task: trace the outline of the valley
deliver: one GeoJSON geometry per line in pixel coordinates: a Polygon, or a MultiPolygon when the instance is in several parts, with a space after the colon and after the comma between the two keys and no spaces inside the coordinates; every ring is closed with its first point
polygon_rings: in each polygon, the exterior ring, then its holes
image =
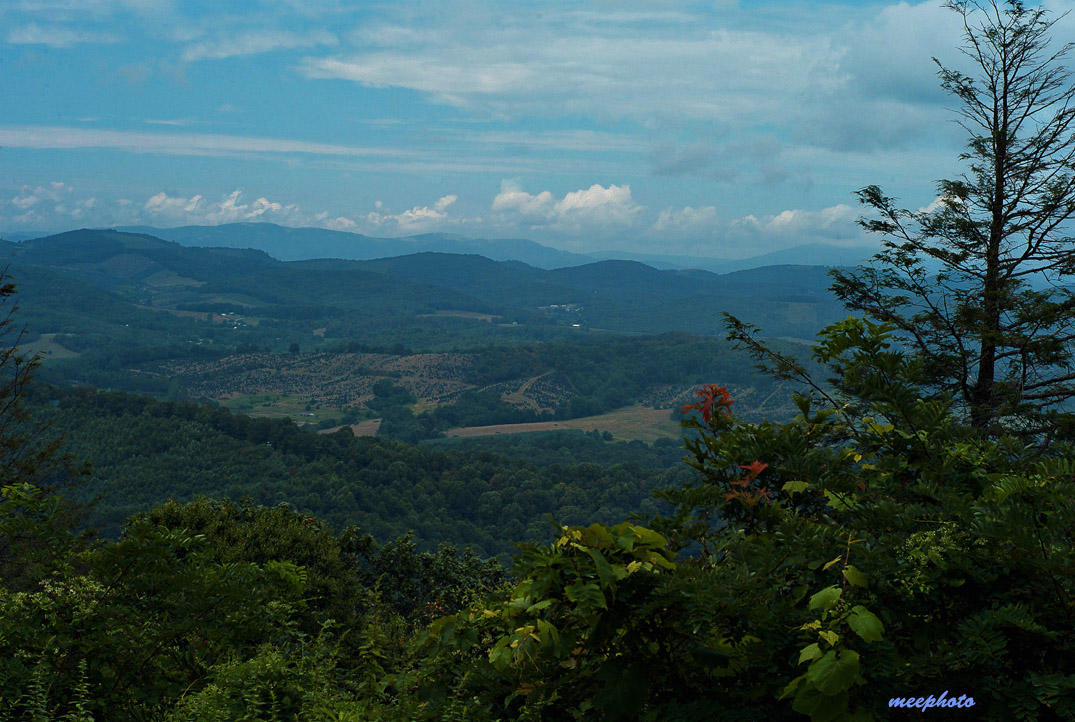
{"type": "MultiPolygon", "coordinates": [[[[381,419],[376,433],[414,441],[457,429],[524,424],[599,424],[624,433],[617,418],[640,406],[652,410],[653,424],[629,423],[628,439],[674,433],[671,411],[689,400],[693,387],[717,379],[737,389],[750,418],[788,415],[787,401],[769,407],[773,384],[719,338],[722,310],[739,314],[777,336],[805,338],[840,312],[827,293],[824,268],[781,266],[720,275],[701,270],[660,270],[632,261],[609,260],[551,269],[478,256],[427,252],[364,261],[323,259],[280,261],[261,250],[227,247],[191,247],[145,234],[106,230],[82,230],[0,246],[27,310],[27,348],[43,353],[43,379],[60,385],[81,384],[224,405],[239,412],[291,420],[323,429],[381,419]]],[[[290,229],[266,227],[261,234],[285,233],[281,239],[261,238],[265,247],[286,242],[290,229]]],[[[800,355],[805,347],[790,340],[782,347],[800,355]]]]}

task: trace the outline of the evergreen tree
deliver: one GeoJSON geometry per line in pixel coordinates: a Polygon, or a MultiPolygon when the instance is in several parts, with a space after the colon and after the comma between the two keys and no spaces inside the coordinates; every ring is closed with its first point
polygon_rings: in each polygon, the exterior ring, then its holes
{"type": "Polygon", "coordinates": [[[941,86],[958,100],[959,123],[969,134],[966,149],[959,157],[968,164],[960,178],[939,181],[939,201],[923,211],[902,209],[876,185],[859,190],[860,201],[877,212],[878,218],[860,221],[867,230],[884,234],[883,248],[869,268],[834,272],[833,291],[852,309],[896,326],[922,359],[924,380],[934,391],[953,395],[978,431],[995,432],[998,426],[1040,431],[1066,400],[1075,396],[1075,366],[1070,342],[1075,339],[1075,295],[1063,284],[1075,271],[1075,248],[1068,224],[1075,212],[1075,135],[1073,131],[1075,89],[1063,62],[1071,46],[1054,47],[1049,36],[1057,19],[1040,8],[1027,9],[1021,2],[991,3],[952,1],[947,6],[961,15],[964,25],[962,51],[973,69],[970,74],[938,64],[941,86]]]}

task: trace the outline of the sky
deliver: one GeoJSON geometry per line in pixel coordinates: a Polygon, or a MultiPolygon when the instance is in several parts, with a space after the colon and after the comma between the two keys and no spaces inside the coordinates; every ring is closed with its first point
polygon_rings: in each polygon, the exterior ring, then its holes
{"type": "MultiPolygon", "coordinates": [[[[250,221],[333,228],[383,237],[441,231],[471,237],[524,237],[571,251],[617,250],[739,258],[815,241],[849,246],[876,242],[858,229],[855,190],[876,183],[911,209],[934,201],[937,179],[958,174],[963,133],[954,122],[953,101],[939,88],[933,58],[959,68],[960,18],[937,2],[805,2],[765,0],[539,2],[286,0],[2,0],[0,18],[0,233],[144,224],[160,227],[250,221]]],[[[1074,15],[1056,26],[1059,40],[1075,39],[1074,15]]],[[[1062,13],[1071,0],[1044,3],[1062,13]]]]}

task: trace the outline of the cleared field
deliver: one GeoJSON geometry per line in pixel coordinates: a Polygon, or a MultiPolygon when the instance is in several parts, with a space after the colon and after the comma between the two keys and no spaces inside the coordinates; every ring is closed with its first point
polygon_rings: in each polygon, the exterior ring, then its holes
{"type": "Polygon", "coordinates": [[[221,398],[220,403],[233,411],[257,417],[282,418],[290,418],[300,425],[315,424],[322,422],[339,420],[343,413],[337,408],[324,408],[310,404],[310,400],[307,396],[272,393],[263,394],[235,394],[228,398],[221,398]]]}
{"type": "Polygon", "coordinates": [[[21,352],[31,356],[38,353],[42,354],[44,361],[59,359],[74,358],[79,356],[80,354],[63,346],[55,340],[57,334],[51,333],[46,333],[39,336],[40,337],[32,342],[23,344],[19,347],[21,352]]]}
{"type": "Polygon", "coordinates": [[[454,428],[445,432],[448,437],[468,437],[501,434],[511,434],[566,429],[589,431],[596,429],[603,432],[607,431],[619,440],[651,442],[659,438],[679,438],[682,433],[679,423],[671,419],[671,409],[654,409],[646,406],[634,405],[603,414],[568,420],[454,428]]]}
{"type": "MultiPolygon", "coordinates": [[[[382,420],[378,418],[363,421],[350,425],[351,429],[355,437],[366,436],[376,436],[381,424],[382,420]]],[[[330,434],[336,432],[344,426],[336,426],[318,431],[319,434],[330,434]]]]}
{"type": "Polygon", "coordinates": [[[448,310],[438,310],[431,314],[418,314],[418,318],[447,317],[453,317],[490,322],[501,318],[500,316],[476,312],[448,310]]]}

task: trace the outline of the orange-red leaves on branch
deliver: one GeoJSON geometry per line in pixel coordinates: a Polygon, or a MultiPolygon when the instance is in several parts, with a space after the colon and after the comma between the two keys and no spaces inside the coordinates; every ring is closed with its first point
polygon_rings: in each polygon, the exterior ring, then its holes
{"type": "Polygon", "coordinates": [[[748,472],[747,476],[737,480],[728,482],[730,486],[739,487],[726,493],[725,497],[726,501],[736,500],[745,505],[752,506],[763,501],[769,503],[773,492],[764,486],[754,489],[749,489],[751,482],[755,480],[761,472],[767,468],[768,464],[756,460],[750,464],[739,466],[748,472]]]}
{"type": "Polygon", "coordinates": [[[749,479],[755,479],[768,465],[765,463],[756,460],[748,465],[741,465],[741,468],[747,470],[749,479]]]}
{"type": "MultiPolygon", "coordinates": [[[[770,504],[773,492],[766,487],[762,487],[758,489],[742,491],[737,490],[733,490],[725,494],[725,501],[736,500],[745,505],[752,506],[763,501],[770,504]]],[[[736,481],[731,484],[739,485],[736,481]]]]}
{"type": "Polygon", "coordinates": [[[730,415],[730,407],[733,401],[729,393],[725,387],[714,384],[706,384],[697,393],[699,401],[681,407],[681,412],[685,414],[692,410],[700,411],[705,422],[710,422],[714,408],[718,408],[718,413],[725,415],[730,415]]]}

